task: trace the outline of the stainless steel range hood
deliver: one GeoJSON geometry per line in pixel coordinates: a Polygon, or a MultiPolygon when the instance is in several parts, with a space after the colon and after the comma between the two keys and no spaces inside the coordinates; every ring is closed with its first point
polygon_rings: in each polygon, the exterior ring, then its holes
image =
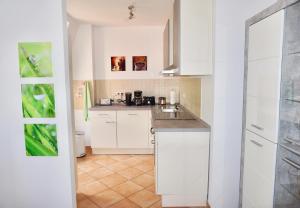
{"type": "Polygon", "coordinates": [[[171,65],[165,68],[161,71],[161,74],[165,76],[174,76],[178,71],[178,67],[175,66],[175,65],[171,65]]]}

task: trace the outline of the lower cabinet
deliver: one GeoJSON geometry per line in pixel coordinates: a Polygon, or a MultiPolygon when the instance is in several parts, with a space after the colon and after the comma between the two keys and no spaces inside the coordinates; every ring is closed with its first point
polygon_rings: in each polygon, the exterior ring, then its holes
{"type": "Polygon", "coordinates": [[[117,125],[118,147],[120,148],[147,148],[149,147],[150,119],[149,115],[150,111],[143,111],[140,110],[136,111],[119,111],[117,114],[117,125]]]}
{"type": "Polygon", "coordinates": [[[243,208],[272,208],[273,206],[274,185],[275,181],[275,172],[276,158],[277,144],[271,142],[251,132],[247,131],[246,132],[244,164],[243,189],[243,208]]]}
{"type": "Polygon", "coordinates": [[[115,148],[117,144],[116,131],[116,116],[117,116],[115,111],[107,111],[99,112],[94,111],[89,113],[90,117],[89,124],[91,136],[91,144],[92,148],[115,148]]]}
{"type": "Polygon", "coordinates": [[[153,145],[151,145],[150,129],[151,127],[151,112],[148,110],[124,110],[120,111],[90,111],[89,116],[90,114],[89,124],[91,136],[91,144],[93,151],[93,153],[98,154],[148,154],[153,153],[153,145]]]}
{"type": "Polygon", "coordinates": [[[206,206],[207,201],[208,185],[209,152],[209,140],[210,132],[155,132],[155,145],[156,151],[155,155],[156,165],[156,193],[162,195],[162,206],[167,207],[180,206],[185,207],[202,206],[206,206]]]}

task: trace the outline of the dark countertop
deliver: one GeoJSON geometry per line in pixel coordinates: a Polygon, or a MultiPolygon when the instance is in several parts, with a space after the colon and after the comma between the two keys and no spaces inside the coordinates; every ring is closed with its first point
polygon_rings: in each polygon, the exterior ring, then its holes
{"type": "Polygon", "coordinates": [[[152,128],[154,132],[210,132],[210,126],[205,122],[193,114],[189,111],[183,106],[180,106],[180,110],[178,114],[179,119],[177,120],[170,119],[170,117],[174,117],[174,113],[167,113],[161,112],[160,107],[156,107],[152,108],[152,128]]]}
{"type": "Polygon", "coordinates": [[[128,110],[150,110],[154,107],[150,106],[137,106],[133,105],[131,106],[127,106],[123,104],[112,104],[114,105],[102,106],[95,106],[89,109],[91,111],[111,111],[128,110]]]}
{"type": "Polygon", "coordinates": [[[205,122],[196,116],[192,114],[192,113],[182,106],[180,106],[180,111],[178,115],[179,120],[170,119],[172,113],[166,113],[160,111],[161,105],[149,106],[128,106],[121,104],[116,104],[109,106],[96,106],[89,109],[91,111],[109,111],[132,110],[152,110],[152,128],[154,132],[210,132],[210,126],[205,122]]]}

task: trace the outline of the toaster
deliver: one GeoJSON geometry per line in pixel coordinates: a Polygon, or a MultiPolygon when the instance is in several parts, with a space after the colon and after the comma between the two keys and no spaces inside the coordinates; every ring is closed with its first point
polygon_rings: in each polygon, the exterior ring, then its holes
{"type": "Polygon", "coordinates": [[[143,105],[155,105],[155,96],[144,96],[143,99],[143,105]]]}

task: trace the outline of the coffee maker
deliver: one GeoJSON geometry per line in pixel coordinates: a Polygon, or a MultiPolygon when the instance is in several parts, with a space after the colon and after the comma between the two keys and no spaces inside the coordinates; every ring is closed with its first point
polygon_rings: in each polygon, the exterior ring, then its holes
{"type": "Polygon", "coordinates": [[[126,92],[125,95],[125,103],[127,106],[131,106],[132,104],[132,93],[130,92],[126,92]]]}
{"type": "Polygon", "coordinates": [[[136,90],[138,91],[134,91],[134,103],[136,106],[140,106],[144,104],[143,103],[142,91],[136,90]]]}

